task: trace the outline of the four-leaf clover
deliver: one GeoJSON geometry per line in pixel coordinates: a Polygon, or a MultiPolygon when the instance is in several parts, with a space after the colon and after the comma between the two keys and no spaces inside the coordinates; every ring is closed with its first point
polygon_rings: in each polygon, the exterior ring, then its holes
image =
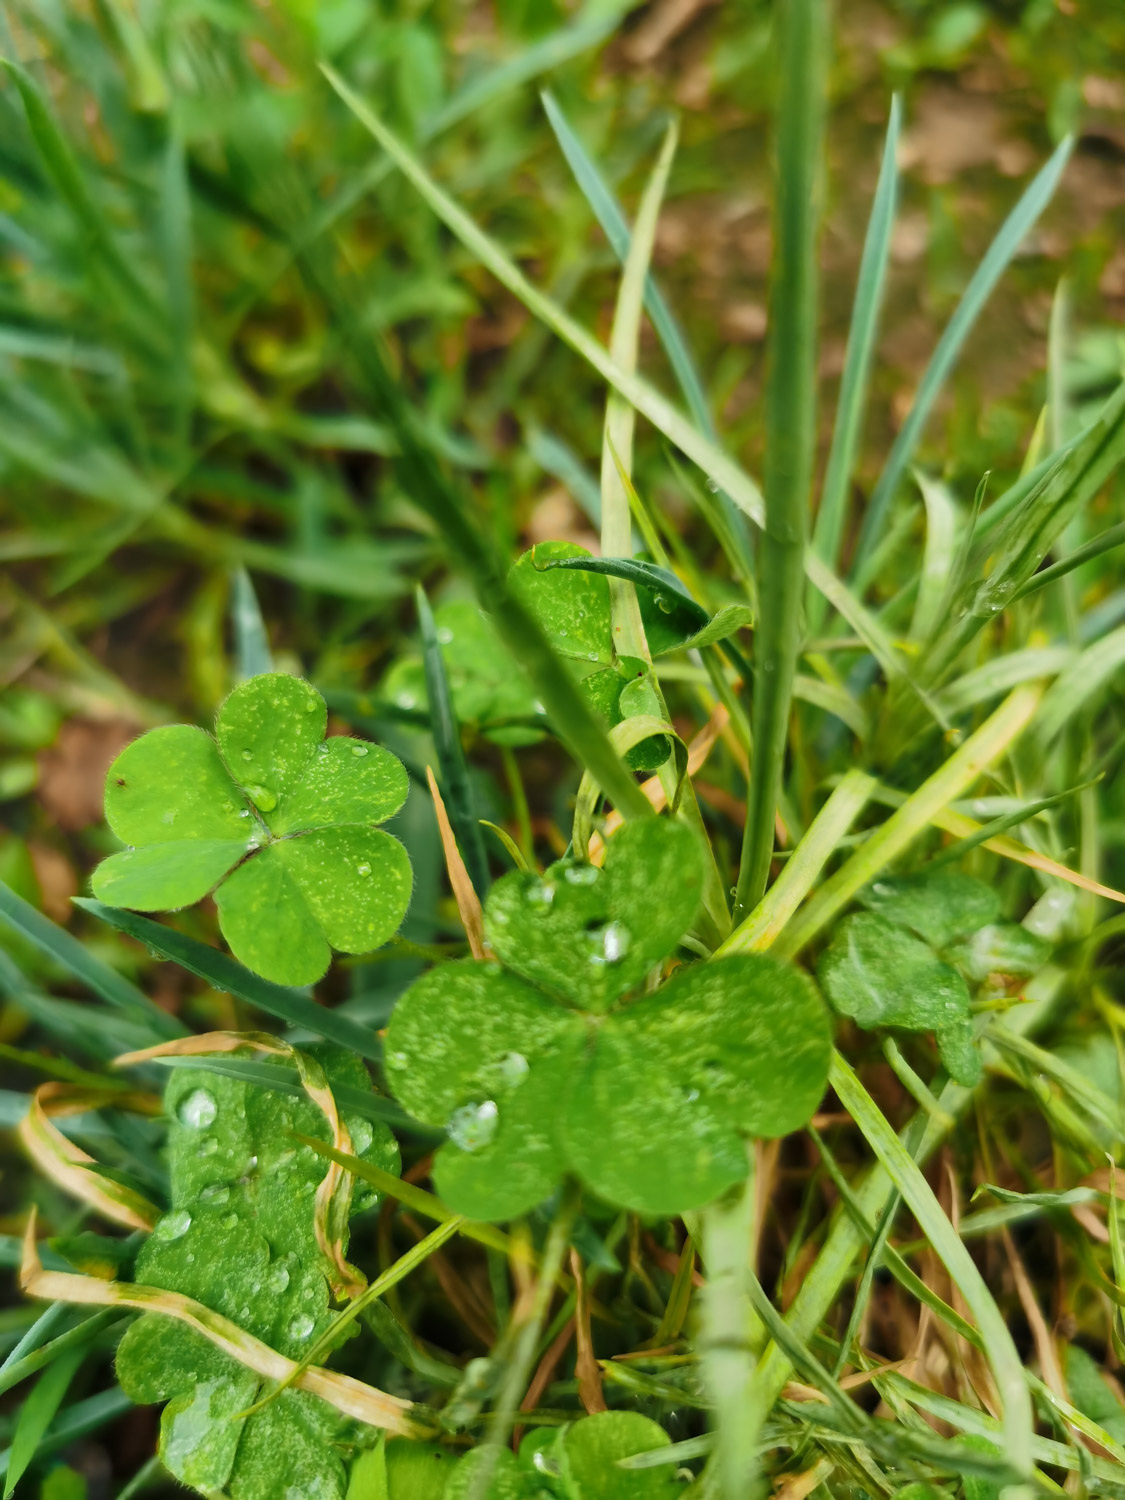
{"type": "Polygon", "coordinates": [[[104,860],[92,877],[93,893],[106,903],[144,911],[180,909],[214,893],[222,932],[235,956],[254,971],[279,984],[307,985],[325,974],[333,948],[352,954],[373,951],[394,935],[406,911],[412,890],[411,862],[399,841],[374,827],[394,815],[406,798],[408,777],[396,756],[373,744],[346,737],[325,738],[327,713],[323,698],[309,682],[281,674],[263,674],[236,687],[219,709],[214,737],[193,726],[179,725],[155,729],[129,745],[113,763],[107,777],[105,807],[110,828],[130,847],[104,860]]]}
{"type": "Polygon", "coordinates": [[[485,934],[499,962],[459,961],[433,969],[410,987],[392,1014],[386,1041],[386,1077],[401,1103],[420,1120],[449,1129],[433,1165],[437,1190],[457,1211],[478,1219],[503,1220],[525,1212],[550,1194],[565,1172],[574,1172],[600,1196],[637,1211],[671,1215],[708,1203],[747,1173],[745,1136],[778,1137],[802,1125],[814,1111],[825,1086],[830,1046],[828,1016],[812,981],[796,968],[764,955],[736,956],[682,968],[658,991],[621,1003],[643,987],[690,926],[701,898],[703,855],[694,832],[682,824],[653,818],[629,824],[610,841],[604,869],[564,859],[539,876],[513,871],[493,885],[484,911],[485,934]]]}

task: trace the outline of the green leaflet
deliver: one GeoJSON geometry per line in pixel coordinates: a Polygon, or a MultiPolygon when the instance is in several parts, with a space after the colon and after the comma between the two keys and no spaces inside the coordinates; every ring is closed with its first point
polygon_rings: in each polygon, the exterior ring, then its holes
{"type": "Polygon", "coordinates": [[[684,825],[656,819],[626,825],[609,843],[604,870],[566,860],[552,867],[543,879],[513,871],[494,885],[484,908],[485,933],[502,964],[461,961],[434,969],[413,984],[398,1003],[388,1028],[385,1059],[388,1080],[400,1103],[420,1120],[447,1128],[450,1138],[434,1159],[438,1193],[457,1211],[485,1221],[513,1218],[549,1196],[566,1170],[576,1173],[601,1196],[639,1212],[674,1214],[705,1203],[746,1174],[745,1135],[777,1136],[800,1126],[812,1114],[823,1092],[831,1046],[827,1015],[813,984],[795,968],[765,955],[738,956],[679,970],[659,992],[620,1005],[676,946],[695,914],[702,892],[702,854],[693,832],[684,825]]]}
{"type": "Polygon", "coordinates": [[[858,898],[869,910],[841,921],[819,961],[818,976],[833,1007],[866,1028],[885,1026],[934,1032],[943,1064],[954,1080],[970,1087],[980,1078],[980,1059],[973,1040],[967,980],[978,984],[993,975],[1016,977],[1037,973],[1050,955],[1050,944],[1018,924],[996,921],[1002,907],[998,893],[985,882],[946,868],[907,877],[879,879],[863,890],[858,898]]]}
{"type": "Polygon", "coordinates": [[[978,879],[949,869],[905,877],[879,879],[863,890],[859,898],[864,906],[896,925],[910,928],[926,941],[939,948],[996,920],[1001,910],[1000,897],[993,887],[978,879]]]}
{"type": "Polygon", "coordinates": [[[374,828],[396,812],[407,796],[407,778],[400,761],[381,747],[345,737],[325,738],[327,711],[319,692],[304,680],[269,672],[238,685],[218,711],[215,738],[190,725],[154,729],[127,747],[109,769],[106,787],[106,817],[112,829],[129,847],[103,861],[92,878],[93,893],[110,905],[148,911],[179,909],[214,891],[222,933],[240,962],[280,985],[309,985],[326,972],[333,949],[359,954],[380,947],[397,930],[409,902],[412,880],[408,857],[398,841],[374,828]]]}
{"type": "MultiPolygon", "coordinates": [[[[331,1322],[328,1285],[314,1230],[314,1195],[323,1175],[323,1162],[290,1139],[293,1131],[325,1139],[327,1122],[313,1103],[212,1073],[201,1087],[198,1071],[174,1070],[164,1095],[169,1124],[170,1206],[138,1254],[135,1279],[200,1301],[289,1357],[299,1359],[331,1322]]],[[[264,1500],[289,1492],[332,1500],[343,1500],[345,1471],[339,1440],[346,1427],[338,1413],[314,1396],[288,1390],[253,1416],[237,1418],[258,1395],[259,1378],[189,1328],[153,1313],[132,1324],[117,1351],[117,1377],[133,1401],[167,1403],[161,1420],[161,1458],[177,1479],[206,1495],[222,1489],[233,1500],[264,1500]]],[[[345,1115],[356,1153],[386,1170],[398,1171],[398,1148],[387,1126],[345,1115]]],[[[327,1048],[319,1055],[330,1083],[370,1092],[370,1082],[359,1059],[327,1048]]],[[[373,1200],[370,1191],[352,1210],[373,1200]]]]}
{"type": "MultiPolygon", "coordinates": [[[[474,726],[494,743],[520,748],[542,739],[542,709],[521,668],[498,636],[487,615],[472,601],[456,600],[442,604],[434,612],[434,622],[458,723],[474,726]]],[[[424,668],[420,658],[407,656],[394,663],[383,680],[381,694],[389,702],[407,712],[426,712],[426,688],[424,668]]]]}
{"type": "Polygon", "coordinates": [[[863,913],[844,919],[818,964],[818,975],[832,1006],[864,1027],[893,1026],[936,1033],[940,1055],[952,1077],[969,1087],[980,1077],[980,1061],[972,1046],[969,990],[959,972],[938,959],[926,943],[876,913],[863,913]]]}

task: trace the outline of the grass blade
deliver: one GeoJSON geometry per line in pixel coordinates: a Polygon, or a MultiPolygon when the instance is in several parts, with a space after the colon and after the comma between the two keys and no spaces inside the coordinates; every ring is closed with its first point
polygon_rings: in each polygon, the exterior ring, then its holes
{"type": "Polygon", "coordinates": [[[0,881],[0,925],[28,941],[114,1008],[128,1014],[156,1036],[162,1038],[178,1037],[186,1033],[180,1023],[163,1011],[128,980],[98,959],[80,942],[37,910],[0,881]]]}
{"type": "MultiPolygon", "coordinates": [[[[218,991],[228,993],[294,1027],[303,1028],[373,1061],[381,1059],[381,1050],[373,1034],[355,1022],[321,1006],[300,991],[279,986],[250,972],[229,956],[167,926],[133,912],[109,906],[92,899],[78,898],[76,903],[108,925],[144,944],[149,950],[180,965],[218,991]]],[[[182,1029],[172,1034],[183,1035],[182,1029]]]]}
{"type": "Polygon", "coordinates": [[[770,316],[769,372],[766,396],[765,528],[758,556],[760,615],[756,636],[752,729],[754,749],[734,916],[738,922],[755,906],[765,892],[773,850],[774,820],[784,763],[793,683],[800,642],[805,548],[815,440],[817,282],[816,252],[820,207],[820,178],[829,20],[824,0],[791,0],[780,8],[780,96],[778,105],[775,237],[770,316]]]}
{"type": "Polygon", "coordinates": [[[4,1500],[9,1500],[23,1475],[36,1456],[42,1439],[63,1401],[70,1384],[86,1353],[85,1347],[67,1352],[54,1361],[40,1377],[21,1409],[16,1424],[9,1453],[4,1500]]]}
{"type": "MultiPolygon", "coordinates": [[[[897,148],[901,125],[901,97],[896,94],[892,100],[880,173],[871,209],[860,265],[832,439],[813,536],[813,549],[833,571],[838,569],[850,485],[866,402],[868,380],[879,320],[898,195],[897,148]]],[[[810,602],[810,631],[816,634],[823,622],[823,605],[816,599],[810,602]]]]}
{"type": "Polygon", "coordinates": [[[1021,1360],[1004,1318],[977,1267],[941,1207],[922,1172],[848,1064],[834,1052],[829,1079],[842,1104],[859,1127],[959,1289],[974,1318],[994,1374],[1003,1405],[1003,1428],[1007,1457],[1019,1471],[1030,1473],[1032,1466],[1033,1411],[1021,1360]]]}
{"type": "Polygon", "coordinates": [[[231,618],[235,644],[237,679],[243,681],[256,675],[275,671],[266,629],[256,594],[250,576],[244,567],[236,567],[232,572],[231,618]]]}
{"type": "Polygon", "coordinates": [[[424,591],[419,587],[416,591],[416,603],[423,648],[424,666],[431,727],[441,775],[442,794],[456,838],[477,896],[484,899],[490,883],[489,869],[460,735],[432,611],[424,591]]]}
{"type": "Polygon", "coordinates": [[[971,279],[924,372],[911,409],[897,437],[867,507],[853,561],[853,571],[859,568],[880,538],[891,504],[920,440],[931,411],[983,307],[1026,236],[1051,199],[1069,159],[1073,141],[1067,137],[1033,179],[1009,215],[971,279]]]}

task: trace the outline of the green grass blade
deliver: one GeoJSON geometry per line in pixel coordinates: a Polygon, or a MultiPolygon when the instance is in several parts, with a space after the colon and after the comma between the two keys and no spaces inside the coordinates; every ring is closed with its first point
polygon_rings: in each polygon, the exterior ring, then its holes
{"type": "MultiPolygon", "coordinates": [[[[18,1358],[9,1357],[0,1368],[0,1395],[5,1393],[31,1375],[52,1364],[77,1346],[82,1353],[92,1339],[108,1325],[120,1319],[122,1315],[117,1309],[108,1308],[94,1314],[48,1342],[36,1343],[34,1347],[25,1348],[25,1339],[17,1347],[21,1351],[18,1358]]],[[[67,1304],[55,1303],[37,1322],[33,1331],[40,1329],[49,1313],[67,1310],[67,1304]]]]}
{"type": "Polygon", "coordinates": [[[915,474],[922,493],[926,514],[926,537],[915,605],[909,632],[910,640],[921,643],[926,640],[939,621],[942,603],[946,595],[957,556],[956,534],[957,514],[952,499],[945,486],[920,473],[915,474]]]}
{"type": "Polygon", "coordinates": [[[880,539],[891,504],[922,435],[931,411],[983,307],[1026,236],[1051,199],[1069,158],[1074,141],[1067,137],[1033,179],[1009,215],[971,279],[922,376],[911,410],[899,433],[866,509],[852,567],[858,569],[880,539]]]}
{"type": "Polygon", "coordinates": [[[22,1405],[12,1438],[3,1500],[9,1500],[23,1475],[36,1457],[42,1440],[64,1399],[70,1384],[87,1351],[82,1347],[63,1354],[45,1370],[22,1405]]]}
{"type": "MultiPolygon", "coordinates": [[[[611,334],[610,355],[629,374],[636,371],[645,283],[661,206],[679,134],[674,122],[666,133],[661,152],[646,185],[622,277],[611,334]]],[[[632,471],[635,412],[631,404],[611,389],[607,397],[601,460],[601,552],[604,557],[627,556],[632,549],[632,519],[626,483],[632,471]]],[[[633,583],[610,575],[609,582],[614,654],[651,660],[633,583]]]]}
{"type": "Polygon", "coordinates": [[[37,910],[0,881],[0,926],[28,941],[108,1004],[142,1024],[156,1039],[182,1036],[186,1033],[181,1024],[157,1006],[132,983],[93,955],[86,946],[37,910]]]}
{"type": "MultiPolygon", "coordinates": [[[[547,118],[576,181],[616,256],[623,264],[628,257],[631,235],[621,208],[551,93],[545,90],[542,99],[547,118]]],[[[718,435],[702,383],[683,334],[651,270],[645,278],[644,303],[690,413],[698,429],[714,442],[718,435]]],[[[751,561],[744,525],[725,490],[716,492],[728,537],[749,577],[751,561]]]]}
{"type": "Polygon", "coordinates": [[[823,886],[782,933],[774,949],[788,958],[795,955],[847,906],[859,890],[902,853],[929,825],[930,819],[971,786],[984,769],[1007,751],[1028,725],[1040,700],[1040,691],[1032,685],[1016,689],[986,722],[883,823],[823,886]]]}
{"type": "Polygon", "coordinates": [[[834,1053],[829,1079],[841,1102],[861,1130],[960,1291],[976,1323],[997,1384],[1003,1407],[1003,1428],[1007,1458],[1018,1470],[1030,1473],[1032,1466],[1033,1410],[1024,1377],[1023,1364],[1003,1316],[978,1269],[937,1200],[924,1175],[847,1063],[834,1053]]]}
{"type": "MultiPolygon", "coordinates": [[[[837,572],[847,512],[848,495],[866,404],[868,381],[877,332],[898,197],[897,149],[901,125],[901,97],[893,96],[878,181],[872,205],[860,265],[832,439],[813,535],[812,549],[832,569],[837,572]]],[[[810,602],[810,631],[818,631],[823,621],[823,608],[816,599],[810,602]]]]}
{"type": "Polygon", "coordinates": [[[441,776],[441,790],[455,835],[474,888],[481,899],[485,898],[490,882],[488,863],[461,740],[434,618],[426,595],[419,585],[415,594],[422,644],[430,723],[441,776]]]}
{"type": "Polygon", "coordinates": [[[1036,573],[1012,595],[1012,603],[1024,598],[1061,578],[1066,576],[1079,567],[1099,556],[1125,543],[1125,521],[1110,528],[1050,566],[1036,573]]]}
{"type": "Polygon", "coordinates": [[[1125,625],[1087,648],[1063,671],[1045,694],[1034,723],[1036,747],[1044,752],[1068,724],[1073,722],[1088,701],[1110,681],[1115,679],[1125,660],[1125,625]]]}
{"type": "Polygon", "coordinates": [[[124,909],[111,907],[92,899],[78,898],[75,903],[113,928],[132,937],[163,958],[170,959],[209,984],[215,990],[228,993],[294,1027],[303,1028],[373,1061],[379,1060],[382,1052],[373,1034],[355,1022],[321,1006],[300,991],[276,985],[250,972],[229,956],[167,926],[124,909]]]}
{"type": "MultiPolygon", "coordinates": [[[[61,1450],[92,1432],[96,1431],[134,1408],[133,1403],[117,1385],[66,1408],[40,1439],[37,1451],[39,1458],[61,1450]]],[[[0,1479],[7,1475],[13,1456],[13,1447],[0,1451],[0,1479]]]]}
{"type": "Polygon", "coordinates": [[[780,93],[777,118],[777,171],[766,407],[765,529],[758,553],[759,620],[756,632],[752,727],[754,750],[734,914],[735,922],[745,917],[765,893],[773,851],[774,821],[784,765],[793,682],[799,648],[809,499],[815,450],[817,282],[816,250],[820,211],[820,182],[829,21],[824,0],[790,0],[780,7],[780,93]]]}
{"type": "Polygon", "coordinates": [[[249,575],[244,566],[231,570],[231,619],[235,645],[237,680],[243,681],[260,674],[275,671],[265,625],[255,590],[249,575]]]}

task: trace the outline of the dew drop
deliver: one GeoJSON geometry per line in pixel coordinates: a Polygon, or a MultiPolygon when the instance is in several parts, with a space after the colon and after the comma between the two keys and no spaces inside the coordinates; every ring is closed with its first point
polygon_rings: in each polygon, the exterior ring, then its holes
{"type": "Polygon", "coordinates": [[[621,961],[627,953],[631,944],[631,933],[621,922],[613,921],[586,934],[594,949],[588,961],[598,966],[615,964],[621,961]]]}
{"type": "Polygon", "coordinates": [[[663,614],[671,614],[675,607],[673,601],[666,596],[662,595],[657,595],[655,601],[658,608],[663,614]]]}
{"type": "Polygon", "coordinates": [[[710,493],[715,494],[719,492],[720,487],[717,481],[710,477],[706,482],[706,488],[710,493]]]}
{"type": "Polygon", "coordinates": [[[177,816],[177,811],[174,809],[168,809],[162,816],[162,822],[169,825],[175,823],[177,816]]]}
{"type": "Polygon", "coordinates": [[[212,1205],[222,1205],[228,1201],[230,1195],[229,1188],[223,1185],[212,1184],[202,1190],[200,1194],[200,1201],[212,1205]]]}
{"type": "Polygon", "coordinates": [[[193,1129],[203,1129],[211,1125],[216,1117],[217,1107],[215,1099],[207,1090],[200,1088],[190,1093],[180,1105],[179,1116],[181,1123],[193,1129]]]}
{"type": "Polygon", "coordinates": [[[250,814],[248,809],[243,809],[238,812],[238,816],[241,818],[248,818],[250,814]]]}
{"type": "Polygon", "coordinates": [[[245,749],[241,752],[242,758],[246,762],[250,762],[253,758],[251,750],[245,749]]]}
{"type": "Polygon", "coordinates": [[[315,712],[316,706],[316,702],[313,697],[309,696],[306,701],[304,709],[305,713],[311,713],[315,712]]]}
{"type": "Polygon", "coordinates": [[[295,1340],[304,1340],[310,1335],[313,1329],[315,1320],[312,1316],[306,1313],[301,1313],[292,1319],[288,1327],[288,1335],[295,1340]]]}
{"type": "Polygon", "coordinates": [[[268,813],[276,808],[278,799],[276,794],[268,788],[258,785],[251,785],[247,784],[246,790],[254,804],[262,811],[268,813]]]}
{"type": "Polygon", "coordinates": [[[354,1154],[361,1155],[371,1146],[373,1139],[373,1128],[368,1121],[362,1118],[358,1118],[352,1121],[347,1122],[354,1154]]]}
{"type": "Polygon", "coordinates": [[[368,753],[368,746],[357,743],[352,745],[351,752],[355,757],[365,757],[368,753]]]}
{"type": "Polygon", "coordinates": [[[361,876],[366,876],[370,874],[371,870],[370,864],[366,863],[362,863],[356,866],[356,873],[361,876]]]}
{"type": "Polygon", "coordinates": [[[550,906],[554,899],[555,893],[555,887],[548,882],[538,881],[527,887],[523,897],[526,903],[533,906],[550,906]]]}
{"type": "Polygon", "coordinates": [[[207,1136],[201,1142],[199,1146],[199,1155],[203,1157],[210,1157],[217,1153],[219,1144],[217,1138],[213,1136],[207,1136]]]}
{"type": "Polygon", "coordinates": [[[510,1051],[502,1058],[498,1066],[501,1077],[504,1083],[510,1087],[517,1086],[523,1082],[529,1072],[529,1063],[524,1055],[516,1051],[510,1051]]]}
{"type": "Polygon", "coordinates": [[[267,1286],[270,1291],[276,1293],[284,1292],[288,1288],[290,1276],[288,1268],[283,1264],[279,1263],[271,1267],[267,1276],[267,1286]]]}
{"type": "Polygon", "coordinates": [[[568,883],[578,886],[587,886],[595,884],[600,877],[600,871],[598,867],[591,864],[575,864],[567,867],[564,872],[564,877],[568,883]]]}
{"type": "Polygon", "coordinates": [[[401,692],[396,697],[396,704],[400,707],[406,709],[412,709],[416,706],[417,700],[414,694],[406,692],[401,692]]]}
{"type": "Polygon", "coordinates": [[[448,1123],[448,1133],[451,1140],[465,1152],[474,1152],[487,1146],[494,1138],[498,1125],[498,1109],[495,1101],[487,1100],[481,1103],[469,1103],[454,1111],[448,1123]]]}
{"type": "Polygon", "coordinates": [[[232,1213],[222,1218],[222,1227],[227,1230],[233,1230],[239,1224],[239,1219],[237,1214],[232,1213]]]}
{"type": "Polygon", "coordinates": [[[191,1216],[186,1210],[175,1210],[163,1215],[156,1224],[153,1234],[158,1238],[169,1241],[181,1238],[190,1227],[192,1221],[191,1216]]]}
{"type": "Polygon", "coordinates": [[[437,639],[440,644],[447,645],[452,643],[453,639],[453,631],[447,627],[440,627],[436,633],[437,639]]]}

